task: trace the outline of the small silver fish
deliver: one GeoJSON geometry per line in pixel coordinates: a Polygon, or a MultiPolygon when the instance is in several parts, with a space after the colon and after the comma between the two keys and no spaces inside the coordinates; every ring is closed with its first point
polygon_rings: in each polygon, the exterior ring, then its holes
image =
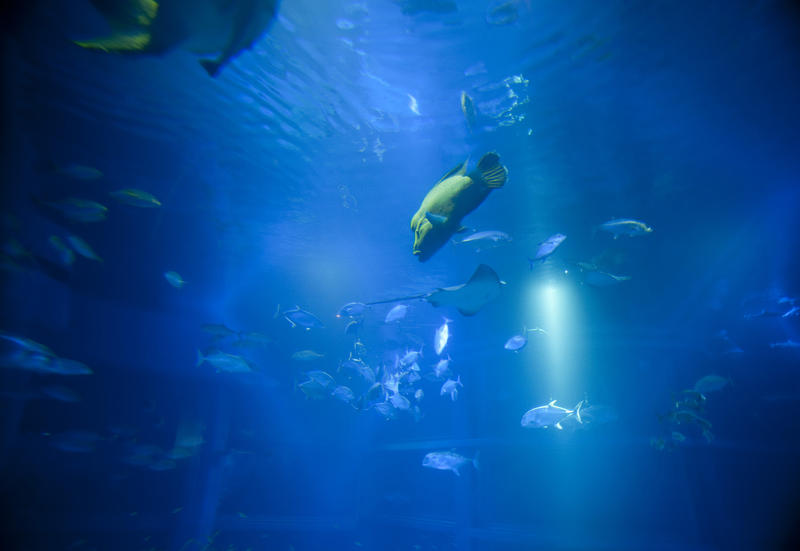
{"type": "Polygon", "coordinates": [[[102,258],[100,258],[86,241],[75,235],[68,235],[67,240],[74,250],[83,257],[93,261],[103,262],[102,258]]]}
{"type": "Polygon", "coordinates": [[[697,381],[694,386],[694,391],[704,394],[721,390],[732,383],[730,379],[719,375],[707,375],[697,381]]]}
{"type": "Polygon", "coordinates": [[[612,286],[630,280],[631,276],[619,276],[604,272],[598,271],[590,271],[585,274],[584,279],[585,282],[590,285],[599,288],[612,286]]]}
{"type": "Polygon", "coordinates": [[[166,271],[163,275],[168,283],[175,288],[180,289],[184,286],[185,282],[179,273],[172,271],[166,271]]]}
{"type": "Polygon", "coordinates": [[[436,330],[435,335],[434,342],[436,354],[440,355],[447,344],[450,336],[449,329],[449,324],[452,320],[444,318],[444,323],[436,330]]]}
{"type": "Polygon", "coordinates": [[[439,379],[449,374],[449,364],[452,359],[448,356],[449,357],[440,359],[437,363],[433,368],[435,377],[439,379]]]}
{"type": "Polygon", "coordinates": [[[391,323],[402,319],[407,315],[408,306],[403,304],[399,304],[390,309],[390,310],[385,317],[384,323],[391,323]]]}
{"type": "Polygon", "coordinates": [[[310,330],[313,328],[324,328],[322,321],[313,314],[300,308],[299,306],[295,306],[295,308],[283,312],[284,317],[292,327],[300,326],[306,330],[310,330]]]}
{"type": "Polygon", "coordinates": [[[771,343],[769,348],[784,348],[788,349],[793,348],[800,348],[800,342],[794,341],[790,339],[786,341],[771,343]]]}
{"type": "Polygon", "coordinates": [[[521,420],[521,426],[527,428],[547,428],[553,426],[560,430],[563,428],[561,422],[574,415],[579,423],[582,423],[581,412],[583,401],[578,404],[575,409],[572,410],[555,405],[557,400],[554,400],[545,405],[533,408],[525,413],[521,420]]]}
{"type": "Polygon", "coordinates": [[[85,223],[98,222],[106,219],[107,207],[94,201],[77,198],[68,198],[60,201],[47,203],[47,205],[61,212],[67,218],[73,221],[85,223]]]}
{"type": "Polygon", "coordinates": [[[68,267],[73,265],[76,257],[74,253],[63,241],[59,236],[51,235],[48,240],[50,244],[56,251],[62,264],[68,267]]]}
{"type": "Polygon", "coordinates": [[[152,208],[161,207],[162,203],[151,194],[142,190],[136,189],[122,189],[108,193],[118,201],[128,205],[143,208],[152,208]]]}
{"type": "Polygon", "coordinates": [[[621,235],[623,235],[632,237],[654,232],[652,228],[647,226],[644,222],[632,219],[613,219],[598,226],[599,229],[613,234],[615,240],[621,235]]]}
{"type": "Polygon", "coordinates": [[[550,255],[554,253],[561,243],[565,240],[567,236],[561,233],[557,233],[547,238],[544,242],[540,243],[534,258],[529,258],[530,268],[533,269],[535,262],[540,261],[544,262],[550,255]]]}
{"type": "Polygon", "coordinates": [[[199,349],[197,352],[197,359],[196,366],[198,367],[205,363],[209,363],[215,368],[217,372],[238,373],[251,373],[253,370],[249,362],[240,356],[227,353],[217,349],[213,349],[204,354],[199,349]]]}
{"type": "Polygon", "coordinates": [[[439,470],[451,470],[456,476],[460,476],[460,469],[471,462],[475,469],[479,471],[478,453],[472,460],[453,451],[441,451],[439,452],[431,452],[425,455],[422,462],[422,466],[439,470]]]}
{"type": "Polygon", "coordinates": [[[458,387],[463,387],[461,380],[459,375],[456,380],[449,379],[443,383],[440,391],[440,395],[449,394],[453,402],[457,399],[458,391],[458,387]]]}
{"type": "Polygon", "coordinates": [[[301,350],[292,354],[291,359],[297,361],[301,361],[305,362],[312,361],[323,358],[324,354],[318,353],[312,350],[301,350]]]}

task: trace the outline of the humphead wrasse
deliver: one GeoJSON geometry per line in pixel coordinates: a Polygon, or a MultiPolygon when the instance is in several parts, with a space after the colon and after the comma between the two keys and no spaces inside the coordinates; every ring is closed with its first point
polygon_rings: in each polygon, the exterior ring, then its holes
{"type": "Polygon", "coordinates": [[[145,55],[161,55],[179,47],[201,55],[216,55],[216,59],[205,59],[200,62],[210,76],[216,76],[225,65],[242,51],[249,49],[268,28],[276,14],[280,0],[91,0],[94,6],[108,22],[112,32],[111,36],[75,42],[81,47],[106,52],[145,55]]]}
{"type": "Polygon", "coordinates": [[[481,158],[475,170],[467,174],[467,161],[459,165],[443,176],[427,194],[420,207],[411,219],[411,229],[415,235],[413,253],[422,262],[426,261],[448,241],[453,235],[461,229],[461,220],[481,204],[492,190],[503,187],[507,179],[508,171],[500,162],[498,154],[491,151],[481,158]]]}

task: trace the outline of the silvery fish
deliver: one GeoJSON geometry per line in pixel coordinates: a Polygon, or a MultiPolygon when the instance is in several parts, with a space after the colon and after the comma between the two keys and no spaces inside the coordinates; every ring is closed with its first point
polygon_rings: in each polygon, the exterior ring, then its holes
{"type": "Polygon", "coordinates": [[[326,388],[328,388],[335,384],[334,378],[326,372],[318,370],[315,370],[304,373],[311,380],[317,383],[326,388]]]}
{"type": "Polygon", "coordinates": [[[398,304],[391,309],[387,314],[384,321],[385,323],[389,323],[403,319],[407,315],[408,306],[403,304],[398,304]]]}
{"type": "Polygon", "coordinates": [[[536,261],[543,261],[554,252],[559,245],[566,239],[566,235],[558,233],[547,238],[544,242],[540,243],[534,258],[529,258],[530,267],[532,270],[536,261]]]}
{"type": "Polygon", "coordinates": [[[0,331],[0,338],[10,342],[30,352],[46,355],[55,356],[52,350],[47,346],[28,338],[11,334],[4,331],[0,331]]]}
{"type": "Polygon", "coordinates": [[[441,358],[433,368],[435,377],[438,378],[442,378],[449,374],[449,364],[451,360],[449,356],[446,358],[441,358]]]}
{"type": "Polygon", "coordinates": [[[303,310],[297,305],[294,309],[288,310],[283,313],[284,318],[289,322],[292,327],[300,326],[307,330],[314,328],[324,328],[322,321],[313,314],[307,311],[303,310]]]}
{"type": "Polygon", "coordinates": [[[563,428],[561,422],[574,415],[579,423],[582,423],[581,410],[583,402],[579,403],[574,410],[556,406],[556,400],[554,400],[545,405],[533,408],[525,413],[521,420],[521,426],[527,428],[545,428],[553,426],[560,430],[563,428]]]}
{"type": "Polygon", "coordinates": [[[401,366],[407,366],[417,362],[417,361],[421,355],[421,349],[419,350],[411,350],[406,352],[402,358],[400,358],[399,362],[401,366]]]}
{"type": "Polygon", "coordinates": [[[50,244],[56,251],[62,264],[68,267],[74,263],[76,257],[74,253],[63,241],[59,236],[51,235],[48,240],[50,244]]]}
{"type": "Polygon", "coordinates": [[[108,193],[113,197],[120,202],[136,207],[147,208],[161,207],[162,206],[161,202],[150,193],[137,189],[123,189],[108,193]]]}
{"type": "Polygon", "coordinates": [[[731,383],[731,379],[717,375],[707,375],[697,381],[694,386],[694,390],[699,393],[704,394],[721,390],[731,383]]]}
{"type": "Polygon", "coordinates": [[[383,402],[379,402],[373,405],[373,408],[381,415],[388,420],[395,418],[397,415],[396,409],[387,401],[383,402]]]}
{"type": "Polygon", "coordinates": [[[424,398],[424,393],[423,389],[419,389],[415,392],[414,396],[415,400],[419,402],[420,401],[424,398]]]}
{"type": "Polygon", "coordinates": [[[436,330],[434,342],[436,354],[440,355],[447,344],[450,336],[449,331],[449,327],[448,323],[452,321],[444,317],[444,323],[436,330]]]}
{"type": "Polygon", "coordinates": [[[770,346],[772,348],[800,348],[800,342],[794,341],[790,339],[783,342],[779,342],[771,343],[770,346]]]}
{"type": "Polygon", "coordinates": [[[310,379],[297,385],[298,388],[305,394],[307,398],[313,399],[324,398],[328,396],[330,392],[326,386],[321,384],[315,380],[310,379]]]}
{"type": "Polygon", "coordinates": [[[389,399],[390,403],[397,409],[402,410],[406,410],[410,408],[410,401],[406,397],[396,391],[389,399]]]}
{"type": "Polygon", "coordinates": [[[510,235],[501,231],[483,231],[479,232],[476,232],[460,240],[452,240],[455,245],[471,244],[476,246],[478,251],[485,249],[492,248],[501,244],[509,243],[513,240],[510,235]]]}
{"type": "Polygon", "coordinates": [[[448,379],[442,386],[440,391],[440,395],[449,394],[453,402],[457,399],[458,391],[458,387],[464,387],[460,379],[460,374],[456,380],[448,379]]]}
{"type": "Polygon", "coordinates": [[[604,272],[598,271],[590,271],[585,274],[584,281],[588,284],[595,287],[606,287],[615,285],[630,280],[631,276],[619,276],[604,272]]]}
{"type": "Polygon", "coordinates": [[[441,451],[439,452],[431,452],[425,455],[422,462],[422,466],[439,470],[451,470],[455,475],[460,476],[460,469],[471,462],[475,469],[479,471],[478,454],[471,460],[453,451],[441,451]]]}
{"type": "Polygon", "coordinates": [[[298,361],[305,361],[303,362],[311,361],[323,358],[324,354],[318,353],[312,350],[301,350],[292,354],[291,359],[298,361]]]}
{"type": "Polygon", "coordinates": [[[355,396],[353,392],[349,387],[345,386],[337,386],[330,395],[339,400],[348,404],[352,404],[355,400],[355,396]]]}
{"type": "Polygon", "coordinates": [[[227,353],[217,349],[212,349],[205,353],[205,354],[199,350],[197,352],[197,359],[196,366],[198,367],[205,363],[209,363],[215,368],[217,372],[238,373],[250,373],[253,371],[251,366],[247,360],[239,356],[227,353]]]}
{"type": "Polygon", "coordinates": [[[73,221],[86,223],[103,221],[106,217],[107,207],[94,201],[76,198],[68,198],[60,201],[47,203],[47,205],[61,212],[63,216],[73,221]]]}
{"type": "Polygon", "coordinates": [[[205,332],[212,335],[215,338],[226,338],[236,336],[239,334],[235,331],[222,324],[212,324],[206,323],[201,326],[201,329],[205,332]]]}
{"type": "Polygon", "coordinates": [[[102,263],[103,261],[86,241],[75,235],[68,235],[67,240],[75,251],[86,259],[97,261],[102,263]]]}
{"type": "Polygon", "coordinates": [[[172,286],[178,289],[182,288],[184,286],[185,282],[181,276],[181,275],[174,271],[168,271],[163,274],[167,282],[172,286]]]}
{"type": "Polygon", "coordinates": [[[598,226],[599,229],[613,234],[615,240],[621,235],[624,235],[632,237],[642,235],[653,232],[653,228],[649,227],[643,222],[631,219],[613,219],[598,226]]]}

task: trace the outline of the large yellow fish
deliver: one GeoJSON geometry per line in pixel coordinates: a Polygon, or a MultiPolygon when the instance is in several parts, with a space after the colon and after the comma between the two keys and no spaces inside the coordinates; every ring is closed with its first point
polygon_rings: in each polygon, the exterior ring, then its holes
{"type": "Polygon", "coordinates": [[[411,220],[411,228],[415,235],[413,253],[422,262],[427,260],[457,232],[461,229],[461,220],[481,204],[492,190],[503,187],[507,179],[508,171],[500,162],[498,153],[490,152],[481,157],[475,170],[467,174],[467,160],[443,176],[427,194],[420,207],[411,220]]]}
{"type": "Polygon", "coordinates": [[[216,76],[227,63],[242,51],[250,48],[259,37],[266,31],[276,14],[279,0],[91,0],[96,9],[105,17],[113,33],[108,37],[75,42],[82,47],[105,52],[146,55],[159,55],[180,47],[200,55],[216,55],[216,59],[205,59],[200,62],[210,76],[216,76]]]}

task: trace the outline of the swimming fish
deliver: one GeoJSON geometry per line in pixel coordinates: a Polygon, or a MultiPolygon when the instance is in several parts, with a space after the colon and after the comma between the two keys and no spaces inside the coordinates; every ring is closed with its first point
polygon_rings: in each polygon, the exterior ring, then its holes
{"type": "Polygon", "coordinates": [[[355,394],[349,387],[345,386],[337,386],[331,394],[332,397],[345,403],[352,405],[355,401],[355,394]]]}
{"type": "Polygon", "coordinates": [[[301,361],[306,362],[315,360],[323,358],[324,354],[318,353],[312,350],[301,350],[292,354],[291,359],[297,361],[301,361]]]}
{"type": "Polygon", "coordinates": [[[386,314],[385,318],[384,323],[391,323],[402,319],[407,315],[408,306],[404,304],[399,304],[395,306],[386,314]]]}
{"type": "Polygon", "coordinates": [[[54,173],[63,176],[76,180],[81,180],[86,181],[99,179],[103,177],[103,173],[96,168],[89,166],[76,163],[68,163],[64,165],[60,165],[50,162],[52,163],[46,163],[48,168],[54,173]]]}
{"type": "Polygon", "coordinates": [[[66,218],[76,222],[89,223],[102,221],[106,219],[107,207],[95,201],[77,198],[69,198],[58,201],[44,204],[60,212],[66,218]]]}
{"type": "Polygon", "coordinates": [[[100,258],[86,241],[75,235],[68,235],[67,240],[74,250],[83,257],[93,261],[103,262],[102,258],[100,258]]]}
{"type": "Polygon", "coordinates": [[[435,334],[434,343],[434,347],[437,355],[440,355],[447,344],[450,336],[448,324],[452,321],[444,317],[444,323],[436,330],[435,334]]]}
{"type": "Polygon", "coordinates": [[[721,390],[732,383],[730,379],[719,375],[707,375],[698,380],[693,387],[694,391],[704,394],[721,390]]]}
{"type": "Polygon", "coordinates": [[[48,240],[49,243],[58,254],[60,260],[63,265],[68,267],[73,265],[76,257],[74,253],[63,241],[58,235],[51,235],[48,240]]]}
{"type": "Polygon", "coordinates": [[[418,102],[416,98],[410,94],[407,94],[407,95],[409,99],[409,105],[408,103],[409,108],[414,114],[419,116],[420,112],[418,106],[418,102]]]}
{"type": "Polygon", "coordinates": [[[122,203],[137,207],[146,208],[162,207],[162,203],[151,194],[142,190],[134,189],[122,189],[108,193],[111,196],[122,203]]]}
{"type": "Polygon", "coordinates": [[[437,452],[431,452],[425,455],[422,462],[422,466],[439,470],[451,470],[455,475],[460,476],[460,469],[466,465],[471,463],[477,471],[479,470],[478,453],[473,459],[469,459],[453,451],[441,451],[437,452]]]}
{"type": "Polygon", "coordinates": [[[653,232],[653,228],[649,227],[643,222],[631,219],[614,219],[599,225],[598,229],[611,233],[616,240],[621,235],[633,237],[653,232]]]}
{"type": "Polygon", "coordinates": [[[456,401],[458,394],[458,387],[463,387],[461,380],[459,375],[456,380],[449,379],[444,382],[440,390],[440,395],[442,396],[446,394],[450,396],[452,401],[456,401]]]}
{"type": "Polygon", "coordinates": [[[215,338],[219,339],[237,336],[239,333],[229,328],[223,324],[213,324],[208,323],[201,325],[201,329],[205,332],[211,335],[215,338]]]}
{"type": "Polygon", "coordinates": [[[433,368],[435,377],[439,379],[449,374],[449,364],[451,360],[449,356],[446,358],[441,358],[433,368]]]}
{"type": "Polygon", "coordinates": [[[517,7],[519,0],[500,0],[492,3],[487,9],[485,19],[488,24],[496,26],[501,26],[513,23],[518,19],[519,15],[517,7]]]}
{"type": "Polygon", "coordinates": [[[582,401],[572,410],[555,405],[557,400],[554,400],[545,405],[533,408],[525,413],[521,420],[521,426],[527,428],[545,428],[553,426],[560,430],[564,429],[560,423],[571,416],[575,416],[578,422],[582,424],[581,411],[584,402],[582,401]]]}
{"type": "Polygon", "coordinates": [[[454,168],[442,177],[426,195],[417,211],[412,218],[410,225],[415,237],[412,252],[422,263],[432,257],[461,227],[461,220],[481,204],[488,196],[492,190],[502,188],[507,180],[508,170],[500,163],[499,154],[492,152],[484,155],[479,161],[476,169],[467,174],[467,161],[454,168]]]}
{"type": "Polygon", "coordinates": [[[543,261],[552,254],[561,243],[566,239],[566,235],[558,233],[547,238],[544,242],[540,243],[534,258],[529,258],[530,267],[532,270],[534,266],[534,262],[543,261]]]}
{"type": "Polygon", "coordinates": [[[204,59],[199,62],[209,75],[214,77],[238,54],[250,48],[269,27],[276,15],[279,1],[275,0],[177,0],[158,2],[154,0],[122,0],[114,2],[94,0],[93,5],[107,20],[114,33],[108,37],[75,42],[81,47],[98,51],[124,54],[159,55],[180,47],[201,55],[217,55],[216,59],[204,59]]]}
{"type": "Polygon", "coordinates": [[[498,296],[501,288],[506,283],[501,281],[495,271],[485,264],[480,264],[467,283],[445,288],[440,288],[427,293],[368,303],[370,305],[417,299],[425,300],[435,307],[444,306],[454,306],[463,316],[471,316],[475,314],[486,304],[498,296]]]}
{"type": "Polygon", "coordinates": [[[179,273],[172,271],[168,271],[163,274],[167,282],[172,286],[178,289],[182,288],[184,286],[185,282],[179,273]]]}
{"type": "Polygon", "coordinates": [[[294,306],[296,308],[283,312],[284,319],[285,318],[293,328],[299,326],[307,330],[314,328],[324,328],[324,325],[321,320],[311,313],[302,309],[298,306],[294,306]]]}
{"type": "Polygon", "coordinates": [[[464,91],[461,91],[460,102],[461,109],[467,123],[468,129],[471,131],[476,126],[477,114],[473,99],[464,91]]]}
{"type": "Polygon", "coordinates": [[[584,281],[589,285],[600,288],[612,286],[630,280],[631,276],[620,276],[600,271],[591,271],[584,274],[584,281]]]}
{"type": "Polygon", "coordinates": [[[786,341],[771,343],[770,348],[800,348],[800,342],[794,341],[790,339],[786,341]]]}
{"type": "Polygon", "coordinates": [[[215,368],[217,372],[238,373],[251,373],[253,370],[249,362],[240,356],[227,353],[217,349],[212,349],[205,353],[197,350],[197,359],[196,366],[198,367],[205,363],[209,363],[215,368]]]}
{"type": "Polygon", "coordinates": [[[404,396],[398,392],[395,392],[389,399],[390,403],[397,409],[402,410],[408,410],[410,407],[410,401],[404,396]]]}
{"type": "Polygon", "coordinates": [[[476,246],[479,253],[482,250],[496,246],[505,243],[509,243],[512,241],[512,237],[507,233],[500,231],[491,230],[487,231],[475,232],[464,238],[459,240],[454,239],[453,243],[457,245],[468,244],[472,244],[476,246]]]}

